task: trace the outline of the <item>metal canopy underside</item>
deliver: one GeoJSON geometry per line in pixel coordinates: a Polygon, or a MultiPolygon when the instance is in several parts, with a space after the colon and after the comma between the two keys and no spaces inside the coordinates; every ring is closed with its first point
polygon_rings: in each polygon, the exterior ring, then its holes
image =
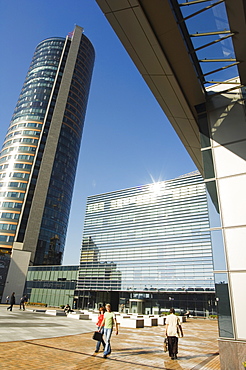
{"type": "MultiPolygon", "coordinates": [[[[201,71],[199,72],[198,58],[192,56],[189,49],[190,39],[182,29],[177,21],[179,10],[175,13],[170,4],[176,1],[160,0],[96,0],[130,56],[162,108],[199,170],[203,174],[200,139],[195,106],[206,102],[206,93],[201,78],[201,71]]],[[[225,0],[227,14],[230,26],[230,32],[235,33],[233,40],[236,59],[240,61],[238,68],[242,83],[245,84],[246,80],[245,56],[246,52],[246,33],[244,0],[225,0]]]]}
{"type": "Polygon", "coordinates": [[[228,19],[232,32],[235,32],[235,36],[233,38],[233,44],[236,58],[240,63],[238,64],[238,68],[240,80],[242,85],[245,86],[246,84],[246,4],[245,0],[225,0],[225,4],[227,12],[228,19]]]}

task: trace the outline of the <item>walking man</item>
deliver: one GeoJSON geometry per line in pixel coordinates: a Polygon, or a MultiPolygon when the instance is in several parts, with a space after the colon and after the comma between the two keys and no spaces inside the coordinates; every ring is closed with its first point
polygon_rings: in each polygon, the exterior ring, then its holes
{"type": "Polygon", "coordinates": [[[169,355],[173,361],[174,360],[177,359],[178,347],[178,342],[179,332],[182,337],[183,337],[183,333],[179,318],[175,315],[175,311],[174,308],[170,308],[170,313],[167,317],[166,322],[166,335],[168,339],[168,347],[169,355]]]}
{"type": "Polygon", "coordinates": [[[105,343],[104,353],[103,357],[106,358],[111,352],[111,348],[110,339],[113,331],[113,327],[115,324],[115,331],[117,336],[118,334],[118,328],[116,318],[114,313],[112,312],[111,311],[111,306],[110,304],[106,304],[106,311],[104,314],[104,318],[100,326],[99,331],[104,327],[104,331],[105,343]]]}

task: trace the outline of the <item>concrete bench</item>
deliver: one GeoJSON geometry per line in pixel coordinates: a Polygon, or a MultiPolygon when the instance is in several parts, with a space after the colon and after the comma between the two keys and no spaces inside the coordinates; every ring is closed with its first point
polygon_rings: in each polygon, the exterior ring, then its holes
{"type": "Polygon", "coordinates": [[[163,326],[165,325],[166,317],[162,316],[160,316],[156,319],[158,320],[158,325],[163,326]]]}
{"type": "Polygon", "coordinates": [[[93,320],[91,321],[96,323],[98,320],[98,314],[97,313],[93,313],[89,312],[84,314],[88,314],[90,320],[93,320]]]}
{"type": "Polygon", "coordinates": [[[46,310],[46,311],[45,313],[50,315],[59,316],[67,316],[65,312],[57,310],[46,310]]]}
{"type": "Polygon", "coordinates": [[[126,315],[119,315],[121,316],[116,316],[116,319],[117,323],[121,323],[123,319],[124,320],[128,318],[130,318],[130,316],[126,315]]]}
{"type": "Polygon", "coordinates": [[[187,320],[186,316],[178,316],[180,320],[180,323],[186,322],[187,320]]]}
{"type": "Polygon", "coordinates": [[[123,319],[120,323],[120,327],[129,328],[143,328],[144,326],[144,319],[124,318],[126,319],[123,319]]]}
{"type": "Polygon", "coordinates": [[[91,319],[89,317],[89,315],[85,314],[69,313],[68,312],[67,317],[70,318],[81,320],[87,320],[91,319]]]}
{"type": "Polygon", "coordinates": [[[154,326],[158,326],[158,319],[153,317],[144,317],[144,326],[148,326],[149,327],[154,326]]]}
{"type": "Polygon", "coordinates": [[[85,312],[83,312],[80,310],[71,310],[73,311],[68,313],[81,314],[85,314],[85,312]]]}

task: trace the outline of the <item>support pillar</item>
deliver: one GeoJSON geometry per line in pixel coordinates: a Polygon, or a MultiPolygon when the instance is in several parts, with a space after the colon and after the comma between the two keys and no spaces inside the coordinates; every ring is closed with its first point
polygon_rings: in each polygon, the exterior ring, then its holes
{"type": "Polygon", "coordinates": [[[16,304],[18,304],[24,292],[25,283],[31,254],[31,252],[25,251],[18,249],[13,249],[7,276],[4,290],[2,299],[2,303],[5,303],[6,296],[11,296],[12,293],[15,292],[16,304]]]}
{"type": "Polygon", "coordinates": [[[235,82],[234,89],[222,92],[228,88],[228,84],[211,86],[208,90],[206,105],[198,107],[199,120],[202,142],[202,150],[206,183],[214,208],[210,213],[216,290],[216,298],[218,306],[219,334],[219,345],[222,370],[242,369],[242,362],[246,361],[246,322],[245,318],[246,296],[243,291],[246,284],[246,150],[246,114],[243,92],[240,88],[236,88],[238,80],[235,79],[229,82],[235,82]],[[220,222],[218,222],[218,215],[220,215],[220,222]]]}

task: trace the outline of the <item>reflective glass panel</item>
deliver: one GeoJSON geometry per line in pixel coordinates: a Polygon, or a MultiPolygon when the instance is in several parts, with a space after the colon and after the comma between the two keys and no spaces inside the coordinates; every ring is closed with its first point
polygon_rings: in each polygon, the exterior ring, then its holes
{"type": "Polygon", "coordinates": [[[233,331],[230,301],[229,297],[228,284],[228,277],[226,273],[219,273],[215,274],[215,285],[216,293],[217,299],[216,297],[218,311],[219,329],[219,333],[220,337],[230,338],[234,338],[233,331]]]}
{"type": "Polygon", "coordinates": [[[212,255],[205,185],[200,174],[194,173],[175,179],[94,196],[88,198],[81,255],[78,289],[98,290],[153,291],[173,289],[177,290],[214,288],[212,255]]]}

